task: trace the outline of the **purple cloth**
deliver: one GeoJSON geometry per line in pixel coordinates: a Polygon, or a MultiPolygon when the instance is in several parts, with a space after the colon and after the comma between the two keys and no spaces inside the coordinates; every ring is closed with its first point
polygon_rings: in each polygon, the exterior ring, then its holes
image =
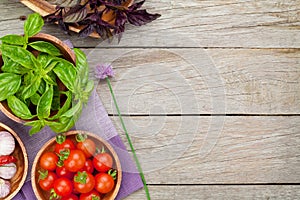
{"type": "MultiPolygon", "coordinates": [[[[121,163],[122,171],[122,183],[118,195],[116,199],[121,199],[142,188],[143,186],[140,176],[132,159],[109,117],[100,99],[95,90],[92,93],[87,106],[83,110],[80,118],[74,128],[78,130],[85,130],[99,135],[110,143],[118,154],[121,163]]],[[[35,157],[40,148],[50,139],[56,135],[47,127],[46,127],[38,133],[32,136],[28,135],[29,127],[19,124],[9,119],[0,111],[0,121],[13,129],[21,138],[27,150],[29,163],[29,169],[26,181],[19,193],[12,200],[32,200],[36,199],[31,186],[30,173],[31,175],[31,167],[35,157]]]]}

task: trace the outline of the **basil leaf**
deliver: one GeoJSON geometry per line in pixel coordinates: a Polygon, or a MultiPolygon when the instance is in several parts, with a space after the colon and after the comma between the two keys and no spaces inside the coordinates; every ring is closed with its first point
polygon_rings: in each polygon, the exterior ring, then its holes
{"type": "Polygon", "coordinates": [[[45,91],[46,89],[46,83],[42,78],[40,85],[38,89],[38,93],[42,95],[45,91]]]}
{"type": "Polygon", "coordinates": [[[30,137],[31,136],[36,133],[37,133],[45,126],[45,122],[42,120],[34,120],[36,121],[26,122],[25,125],[28,126],[32,126],[32,127],[29,132],[30,137]]]}
{"type": "Polygon", "coordinates": [[[59,56],[61,55],[60,51],[57,47],[50,43],[45,41],[36,41],[34,42],[28,44],[28,45],[37,50],[41,52],[44,52],[49,54],[50,55],[55,56],[59,56]]]}
{"type": "Polygon", "coordinates": [[[33,115],[32,115],[29,109],[26,104],[16,97],[12,95],[13,96],[11,96],[7,98],[8,106],[16,116],[21,118],[22,119],[31,119],[35,116],[33,115]]]}
{"type": "Polygon", "coordinates": [[[49,75],[45,74],[47,75],[43,75],[43,79],[47,84],[52,85],[57,85],[56,81],[52,79],[49,75]]]}
{"type": "Polygon", "coordinates": [[[82,105],[81,102],[77,102],[77,104],[63,114],[62,117],[67,117],[67,118],[71,117],[75,117],[78,116],[82,109],[82,105]]]}
{"type": "Polygon", "coordinates": [[[55,111],[56,110],[60,110],[60,94],[58,86],[53,86],[53,97],[52,101],[51,110],[55,111]]]}
{"type": "Polygon", "coordinates": [[[89,69],[86,56],[83,51],[79,50],[81,49],[74,48],[74,50],[76,57],[76,68],[78,77],[76,78],[80,80],[80,88],[83,88],[87,84],[89,76],[89,69]]]}
{"type": "Polygon", "coordinates": [[[38,103],[41,97],[40,96],[38,93],[36,93],[30,97],[30,100],[33,105],[38,105],[38,103]]]}
{"type": "Polygon", "coordinates": [[[15,62],[16,62],[28,69],[34,69],[38,62],[34,56],[33,54],[26,50],[21,47],[17,46],[6,45],[2,45],[2,53],[3,55],[8,57],[15,62]]]}
{"type": "Polygon", "coordinates": [[[47,121],[46,123],[51,129],[53,131],[56,133],[59,133],[66,132],[62,130],[65,129],[65,124],[64,124],[60,122],[51,121],[47,121]]]}
{"type": "Polygon", "coordinates": [[[90,95],[94,87],[94,82],[93,80],[89,80],[87,84],[85,89],[82,94],[81,101],[85,104],[87,103],[90,95]]]}
{"type": "Polygon", "coordinates": [[[21,76],[19,75],[14,74],[10,73],[1,73],[0,76],[0,101],[2,101],[6,99],[10,96],[14,94],[19,90],[21,83],[21,76]]]}
{"type": "Polygon", "coordinates": [[[44,67],[45,74],[46,73],[48,73],[53,70],[53,68],[57,65],[58,61],[52,61],[51,63],[44,67]]]}
{"type": "Polygon", "coordinates": [[[0,38],[1,41],[6,44],[17,45],[23,46],[25,44],[24,37],[19,35],[7,35],[5,36],[0,38]]]}
{"type": "Polygon", "coordinates": [[[2,56],[4,63],[4,64],[1,69],[3,72],[14,73],[14,74],[18,74],[22,75],[28,73],[29,71],[29,69],[27,69],[22,66],[18,63],[15,62],[9,58],[3,55],[2,56]]]}
{"type": "Polygon", "coordinates": [[[33,76],[33,77],[29,82],[30,84],[24,87],[24,89],[21,93],[21,95],[24,100],[32,96],[33,95],[37,92],[40,86],[41,82],[41,78],[37,76],[33,76]]]}
{"type": "Polygon", "coordinates": [[[53,70],[54,72],[57,76],[62,82],[70,91],[75,92],[75,86],[76,72],[75,68],[70,62],[66,61],[62,61],[57,64],[53,70]]]}
{"type": "Polygon", "coordinates": [[[37,108],[37,114],[39,119],[41,119],[49,117],[50,115],[51,106],[53,97],[53,88],[51,85],[41,97],[38,103],[37,108]]]}
{"type": "Polygon", "coordinates": [[[47,119],[51,120],[55,120],[57,119],[69,109],[72,103],[72,93],[69,91],[63,93],[67,96],[67,98],[63,106],[58,110],[57,114],[50,118],[47,119]]]}
{"type": "Polygon", "coordinates": [[[30,14],[24,24],[24,34],[27,39],[32,36],[40,32],[44,24],[44,21],[40,14],[36,13],[32,13],[34,14],[30,14]]]}

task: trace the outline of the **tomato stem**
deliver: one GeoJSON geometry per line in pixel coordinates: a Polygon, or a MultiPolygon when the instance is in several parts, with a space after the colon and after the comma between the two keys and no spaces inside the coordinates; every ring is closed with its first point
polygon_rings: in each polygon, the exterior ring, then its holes
{"type": "Polygon", "coordinates": [[[56,135],[56,141],[58,144],[62,144],[66,139],[66,136],[64,134],[60,133],[56,135]]]}
{"type": "Polygon", "coordinates": [[[86,140],[87,139],[87,135],[86,134],[78,133],[75,137],[76,141],[78,142],[82,142],[86,140]]]}
{"type": "Polygon", "coordinates": [[[74,181],[78,183],[85,184],[86,184],[86,181],[88,176],[86,172],[85,171],[81,172],[80,171],[77,173],[78,174],[74,176],[74,181]]]}
{"type": "Polygon", "coordinates": [[[41,180],[44,180],[48,175],[48,170],[45,170],[44,172],[40,170],[38,171],[39,175],[38,182],[41,180]]]}

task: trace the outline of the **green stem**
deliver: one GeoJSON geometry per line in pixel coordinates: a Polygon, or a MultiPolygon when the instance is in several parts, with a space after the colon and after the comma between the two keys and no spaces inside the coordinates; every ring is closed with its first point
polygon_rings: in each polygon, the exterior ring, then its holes
{"type": "Polygon", "coordinates": [[[137,165],[138,170],[142,180],[146,194],[148,200],[151,200],[149,192],[144,175],[140,164],[134,148],[127,130],[119,109],[115,96],[111,85],[110,80],[107,76],[106,79],[106,80],[110,90],[114,103],[118,113],[119,118],[121,122],[122,127],[125,133],[127,139],[129,143],[131,150],[133,154],[134,159],[137,165]]]}

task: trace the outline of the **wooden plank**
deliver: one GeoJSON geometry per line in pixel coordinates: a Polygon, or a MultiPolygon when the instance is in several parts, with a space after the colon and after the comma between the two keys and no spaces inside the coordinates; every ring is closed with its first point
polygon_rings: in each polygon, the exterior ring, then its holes
{"type": "MultiPolygon", "coordinates": [[[[171,116],[150,116],[148,117],[123,117],[132,140],[146,177],[148,184],[236,184],[295,183],[299,183],[300,177],[300,116],[291,117],[273,116],[260,116],[207,117],[185,116],[169,117],[171,116]]],[[[114,123],[127,146],[129,147],[117,117],[112,117],[114,123]]],[[[126,171],[126,167],[122,170],[126,171]]]]}
{"type": "MultiPolygon", "coordinates": [[[[194,186],[190,185],[188,186],[149,186],[150,193],[153,200],[170,200],[185,199],[194,200],[198,199],[213,200],[224,200],[259,199],[273,200],[276,199],[280,200],[283,199],[289,200],[296,199],[300,199],[300,186],[296,185],[245,185],[228,186],[224,185],[216,186],[194,186]]],[[[139,190],[128,197],[124,200],[137,200],[146,199],[145,195],[143,190],[139,190]]]]}
{"type": "MultiPolygon", "coordinates": [[[[296,49],[265,50],[253,49],[212,49],[206,50],[194,48],[180,49],[116,49],[95,49],[86,51],[92,69],[98,63],[112,63],[117,76],[111,81],[121,110],[123,114],[211,114],[293,114],[298,114],[300,110],[300,70],[299,66],[300,56],[300,51],[296,49]]],[[[100,82],[98,90],[102,100],[109,113],[116,113],[109,90],[105,82],[100,82]]]]}
{"type": "MultiPolygon", "coordinates": [[[[75,45],[88,47],[98,45],[109,47],[113,46],[140,47],[199,47],[236,47],[259,48],[300,48],[300,42],[299,21],[300,17],[299,13],[300,5],[299,1],[290,0],[280,1],[267,0],[265,1],[248,1],[240,0],[236,1],[228,0],[207,1],[191,0],[187,5],[185,0],[170,1],[152,0],[147,0],[144,6],[149,12],[162,14],[161,18],[147,25],[140,27],[127,26],[126,31],[120,44],[115,41],[111,44],[103,43],[99,40],[90,38],[86,39],[78,39],[76,33],[71,37],[65,35],[54,25],[50,25],[45,27],[44,31],[53,34],[62,39],[70,38],[75,45]]],[[[20,3],[14,1],[9,3],[9,0],[4,0],[0,2],[0,12],[6,12],[11,11],[8,16],[2,15],[5,19],[16,19],[21,15],[27,14],[31,11],[20,3]],[[19,12],[14,12],[16,7],[19,12]]],[[[19,22],[17,23],[13,20],[8,25],[13,29],[17,29],[19,33],[23,33],[19,22]]],[[[5,26],[0,32],[0,36],[7,34],[5,26]]],[[[0,27],[6,25],[1,22],[0,27]]]]}

